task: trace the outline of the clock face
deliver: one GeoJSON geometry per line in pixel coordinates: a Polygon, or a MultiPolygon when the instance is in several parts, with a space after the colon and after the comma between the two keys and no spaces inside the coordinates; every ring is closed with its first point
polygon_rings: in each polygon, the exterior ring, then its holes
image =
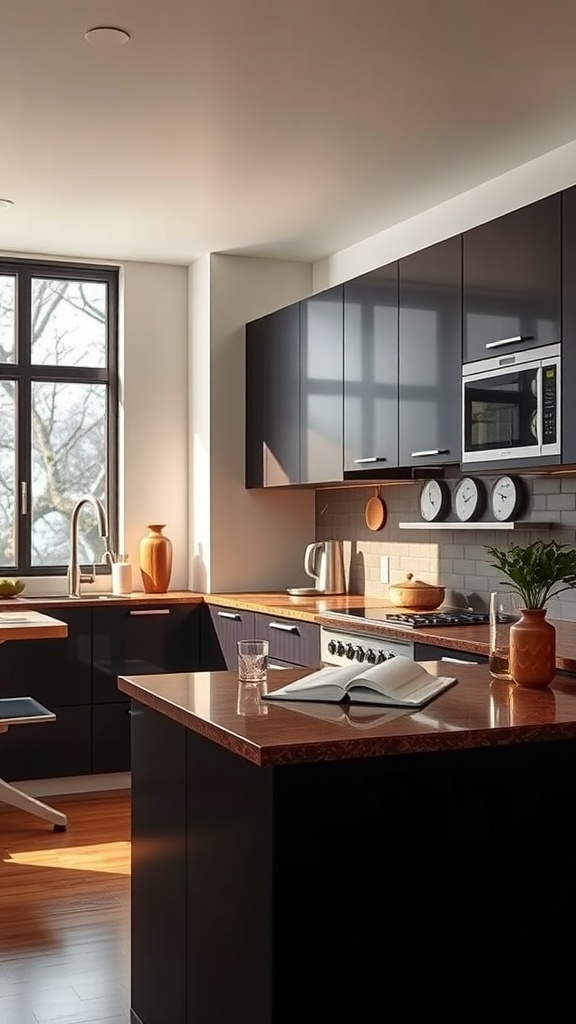
{"type": "Polygon", "coordinates": [[[445,482],[432,479],[425,482],[420,493],[420,511],[422,518],[426,521],[433,521],[438,520],[444,517],[448,511],[450,495],[449,490],[445,482]]]}
{"type": "Polygon", "coordinates": [[[492,513],[497,521],[509,521],[519,514],[523,501],[523,491],[520,479],[508,476],[502,476],[495,483],[492,489],[490,501],[492,513]]]}
{"type": "Polygon", "coordinates": [[[464,522],[476,519],[483,512],[485,505],[485,493],[483,485],[481,482],[471,477],[464,477],[457,484],[454,490],[452,500],[454,513],[460,521],[464,522]]]}

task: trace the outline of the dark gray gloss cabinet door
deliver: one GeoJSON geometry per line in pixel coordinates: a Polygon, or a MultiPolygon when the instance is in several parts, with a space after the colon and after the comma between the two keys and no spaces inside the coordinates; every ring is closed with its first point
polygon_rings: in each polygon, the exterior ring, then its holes
{"type": "Polygon", "coordinates": [[[344,283],[344,472],[369,475],[370,471],[398,466],[398,264],[394,263],[344,283]]]}
{"type": "Polygon", "coordinates": [[[300,482],[300,304],[296,303],[247,324],[245,328],[246,384],[245,390],[246,410],[246,487],[283,486],[300,482]]]}
{"type": "Polygon", "coordinates": [[[237,658],[237,642],[242,639],[255,639],[255,617],[253,612],[240,609],[210,605],[203,609],[202,644],[202,668],[207,671],[228,670],[236,671],[238,663],[237,658]]]}
{"type": "Polygon", "coordinates": [[[300,302],[300,483],[318,483],[328,481],[342,481],[343,474],[343,286],[336,286],[300,302]]]}
{"type": "Polygon", "coordinates": [[[463,236],[464,362],[471,361],[559,342],[561,311],[561,194],[556,194],[466,231],[463,236]]]}
{"type": "Polygon", "coordinates": [[[125,695],[118,690],[117,679],[119,675],[151,674],[192,671],[200,666],[199,635],[200,606],[180,605],[159,605],[144,608],[124,607],[94,608],[93,614],[93,704],[125,701],[125,695]]]}
{"type": "Polygon", "coordinates": [[[399,260],[399,461],[402,466],[440,465],[460,462],[461,453],[462,288],[461,236],[456,236],[399,260]]]}

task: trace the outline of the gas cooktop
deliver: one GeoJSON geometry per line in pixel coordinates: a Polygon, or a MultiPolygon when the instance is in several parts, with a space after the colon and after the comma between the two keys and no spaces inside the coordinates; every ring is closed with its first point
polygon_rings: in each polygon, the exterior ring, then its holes
{"type": "Polygon", "coordinates": [[[392,613],[383,608],[365,607],[360,608],[340,610],[334,608],[333,613],[340,618],[360,620],[367,623],[383,624],[408,628],[421,628],[437,626],[459,626],[485,624],[489,622],[489,613],[466,611],[443,612],[439,611],[402,613],[392,613]]]}

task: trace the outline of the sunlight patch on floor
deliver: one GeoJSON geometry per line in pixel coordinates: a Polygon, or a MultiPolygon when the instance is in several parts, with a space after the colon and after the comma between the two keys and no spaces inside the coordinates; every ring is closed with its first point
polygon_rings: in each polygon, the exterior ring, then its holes
{"type": "Polygon", "coordinates": [[[130,842],[125,841],[57,849],[21,851],[9,854],[4,859],[4,863],[73,870],[126,875],[130,874],[130,842]]]}

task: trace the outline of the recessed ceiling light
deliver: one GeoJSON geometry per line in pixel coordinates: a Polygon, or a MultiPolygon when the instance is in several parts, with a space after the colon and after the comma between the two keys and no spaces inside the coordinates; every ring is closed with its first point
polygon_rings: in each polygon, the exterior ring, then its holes
{"type": "Polygon", "coordinates": [[[14,201],[4,198],[0,198],[0,208],[6,207],[10,207],[14,205],[14,201]]]}
{"type": "Polygon", "coordinates": [[[114,48],[122,46],[130,41],[130,36],[128,32],[120,28],[109,26],[97,26],[88,30],[85,34],[85,39],[89,42],[102,48],[114,48]]]}

